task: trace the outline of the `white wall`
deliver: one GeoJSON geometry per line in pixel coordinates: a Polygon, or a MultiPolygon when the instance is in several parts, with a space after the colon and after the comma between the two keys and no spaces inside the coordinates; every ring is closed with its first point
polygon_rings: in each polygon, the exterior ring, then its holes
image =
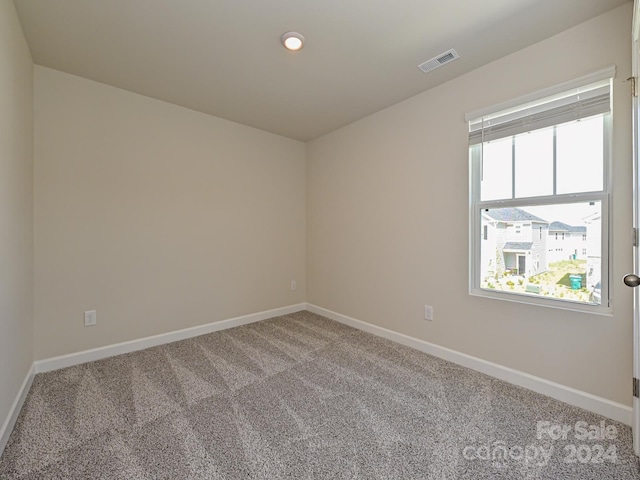
{"type": "Polygon", "coordinates": [[[299,303],[305,300],[305,144],[43,67],[35,67],[35,356],[37,360],[299,303]],[[97,327],[83,327],[83,311],[97,309],[97,327]],[[291,281],[295,279],[299,288],[292,293],[291,281]]]}
{"type": "Polygon", "coordinates": [[[631,2],[608,13],[318,139],[307,144],[307,302],[352,317],[626,404],[631,405],[630,388],[632,372],[632,292],[617,279],[632,269],[630,236],[631,220],[631,137],[629,85],[623,80],[630,76],[630,32],[632,9],[631,2]],[[595,71],[611,64],[617,65],[614,94],[613,292],[614,316],[606,317],[468,296],[468,162],[466,113],[595,71]],[[434,305],[434,322],[423,321],[423,304],[434,305]]]}
{"type": "Polygon", "coordinates": [[[33,145],[32,113],[33,109],[33,64],[12,1],[0,0],[0,427],[4,422],[33,361],[32,337],[33,333],[33,203],[32,199],[33,145]]]}

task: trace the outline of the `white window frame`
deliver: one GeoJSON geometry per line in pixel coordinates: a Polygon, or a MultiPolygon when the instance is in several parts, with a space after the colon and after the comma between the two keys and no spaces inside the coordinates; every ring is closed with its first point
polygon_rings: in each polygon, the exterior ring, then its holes
{"type": "MultiPolygon", "coordinates": [[[[604,115],[604,155],[603,190],[600,191],[487,201],[481,201],[480,197],[481,191],[480,187],[482,168],[480,149],[476,147],[469,149],[469,285],[470,295],[568,310],[605,315],[612,315],[613,309],[610,282],[611,277],[612,239],[611,219],[612,215],[612,146],[613,112],[604,115]],[[597,305],[569,300],[485,289],[480,287],[482,229],[481,214],[482,209],[581,203],[590,201],[601,202],[601,293],[601,304],[597,305]]],[[[615,78],[615,65],[593,73],[504,103],[466,114],[465,121],[470,122],[488,115],[532,102],[600,81],[615,78]]],[[[611,85],[611,98],[614,90],[611,85]]]]}

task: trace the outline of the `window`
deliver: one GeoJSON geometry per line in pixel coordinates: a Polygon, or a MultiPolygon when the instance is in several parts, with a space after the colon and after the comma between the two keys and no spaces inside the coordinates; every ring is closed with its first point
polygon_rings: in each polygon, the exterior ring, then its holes
{"type": "Polygon", "coordinates": [[[470,290],[472,294],[585,311],[608,311],[610,179],[611,83],[615,70],[610,68],[576,81],[570,82],[495,108],[469,115],[470,189],[470,290]],[[581,256],[573,246],[575,241],[570,232],[582,232],[581,256]],[[566,239],[572,246],[566,256],[554,241],[566,239]],[[492,237],[492,242],[478,242],[481,231],[484,238],[492,237]],[[592,295],[596,284],[605,295],[592,295]]]}

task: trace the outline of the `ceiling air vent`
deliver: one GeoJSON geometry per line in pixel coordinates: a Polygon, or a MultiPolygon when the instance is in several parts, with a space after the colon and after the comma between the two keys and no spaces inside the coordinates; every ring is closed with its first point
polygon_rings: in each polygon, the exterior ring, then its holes
{"type": "Polygon", "coordinates": [[[447,51],[419,65],[418,64],[418,68],[425,73],[427,73],[438,68],[443,65],[459,58],[458,54],[453,48],[447,51]]]}

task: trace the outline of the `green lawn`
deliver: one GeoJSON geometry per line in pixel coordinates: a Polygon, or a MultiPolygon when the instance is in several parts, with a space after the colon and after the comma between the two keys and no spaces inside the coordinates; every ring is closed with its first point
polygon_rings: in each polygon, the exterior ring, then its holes
{"type": "Polygon", "coordinates": [[[578,274],[582,275],[582,285],[586,285],[586,260],[565,260],[549,264],[549,271],[531,277],[532,283],[537,283],[541,285],[562,285],[568,288],[571,288],[570,275],[578,274]]]}
{"type": "Polygon", "coordinates": [[[511,291],[515,293],[526,293],[578,301],[585,302],[589,302],[589,293],[586,287],[586,260],[564,260],[549,264],[549,270],[526,279],[516,276],[506,276],[498,280],[489,281],[483,286],[487,288],[507,291],[511,291]],[[571,287],[570,275],[581,275],[582,279],[582,288],[574,290],[571,287]],[[527,285],[531,286],[527,292],[527,285]],[[535,293],[532,289],[539,290],[535,293]]]}

